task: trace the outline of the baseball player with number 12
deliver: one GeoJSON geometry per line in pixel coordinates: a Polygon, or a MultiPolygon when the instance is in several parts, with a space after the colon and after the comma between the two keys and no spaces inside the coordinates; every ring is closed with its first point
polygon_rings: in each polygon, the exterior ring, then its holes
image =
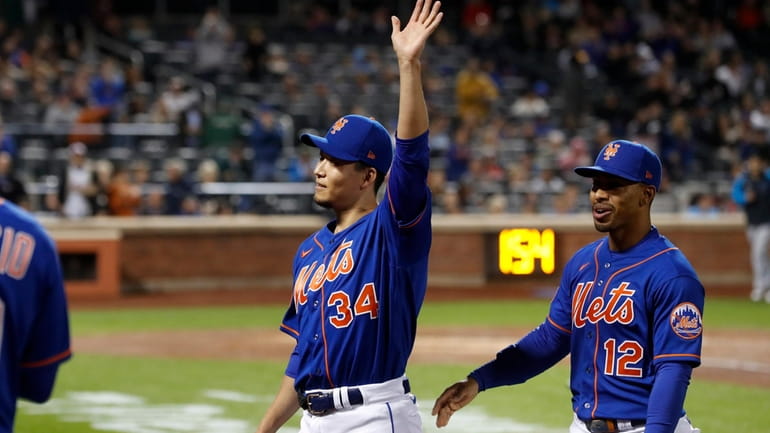
{"type": "Polygon", "coordinates": [[[567,355],[571,355],[571,386],[574,416],[569,433],[698,433],[699,429],[692,427],[683,407],[692,369],[700,364],[704,288],[684,255],[651,224],[651,204],[660,186],[662,168],[658,156],[643,144],[619,139],[607,144],[598,155],[594,166],[575,168],[576,174],[594,179],[590,194],[595,229],[609,235],[582,248],[567,263],[546,320],[517,343],[500,351],[494,360],[473,371],[468,378],[447,388],[436,401],[433,410],[438,427],[446,425],[453,413],[471,402],[480,391],[498,386],[522,383],[551,367],[567,355]]]}
{"type": "Polygon", "coordinates": [[[348,115],[337,120],[323,137],[305,134],[300,138],[302,142],[320,149],[320,157],[314,171],[316,179],[315,202],[332,210],[336,218],[301,243],[293,262],[294,282],[293,298],[280,329],[296,339],[278,394],[259,425],[258,433],[276,432],[300,407],[304,409],[300,431],[304,433],[351,432],[422,432],[420,416],[406,376],[406,364],[414,344],[417,317],[426,293],[428,258],[431,241],[431,196],[426,182],[429,165],[428,114],[422,86],[420,57],[427,40],[441,22],[440,2],[418,0],[407,25],[402,29],[398,18],[392,17],[391,41],[397,58],[400,77],[399,107],[394,154],[391,136],[378,121],[359,115],[348,115]],[[390,169],[384,199],[377,204],[377,192],[390,169]]]}

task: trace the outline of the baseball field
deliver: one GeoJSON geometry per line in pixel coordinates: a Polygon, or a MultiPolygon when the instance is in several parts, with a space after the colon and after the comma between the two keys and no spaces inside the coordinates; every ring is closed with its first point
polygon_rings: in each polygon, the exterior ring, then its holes
{"type": "MultiPolygon", "coordinates": [[[[210,299],[200,295],[124,299],[105,304],[71,305],[74,358],[62,366],[52,401],[42,405],[20,403],[16,431],[22,433],[77,433],[100,432],[143,433],[252,433],[277,389],[292,340],[277,329],[286,305],[277,299],[260,299],[259,293],[230,297],[221,293],[210,299]]],[[[693,422],[705,433],[770,433],[770,305],[751,303],[745,299],[707,298],[702,368],[696,368],[685,406],[693,422]]],[[[541,322],[547,310],[547,300],[499,299],[481,296],[472,299],[450,300],[428,296],[419,322],[420,328],[408,372],[423,415],[425,431],[437,431],[429,412],[435,398],[445,387],[541,322]]],[[[472,405],[457,413],[444,432],[565,432],[571,419],[567,364],[563,362],[542,375],[522,385],[483,392],[472,405]]],[[[300,416],[295,416],[281,432],[296,432],[300,416]]]]}

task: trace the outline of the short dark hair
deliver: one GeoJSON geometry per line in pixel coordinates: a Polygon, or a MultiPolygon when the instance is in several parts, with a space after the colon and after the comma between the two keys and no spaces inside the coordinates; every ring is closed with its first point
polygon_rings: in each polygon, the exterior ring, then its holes
{"type": "MultiPolygon", "coordinates": [[[[384,182],[386,174],[380,171],[375,168],[376,171],[377,173],[374,185],[374,190],[375,194],[377,193],[384,182]]],[[[360,171],[369,168],[374,168],[371,166],[360,161],[355,161],[355,168],[360,171]]]]}

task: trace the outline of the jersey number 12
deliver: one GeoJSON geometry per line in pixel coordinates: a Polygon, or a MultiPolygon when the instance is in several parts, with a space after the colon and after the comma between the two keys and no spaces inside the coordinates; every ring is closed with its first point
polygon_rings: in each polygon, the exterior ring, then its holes
{"type": "Polygon", "coordinates": [[[643,358],[643,348],[637,341],[629,340],[624,341],[618,345],[615,339],[611,338],[604,342],[605,356],[604,375],[614,375],[628,377],[642,377],[642,369],[637,367],[631,367],[643,358]]]}

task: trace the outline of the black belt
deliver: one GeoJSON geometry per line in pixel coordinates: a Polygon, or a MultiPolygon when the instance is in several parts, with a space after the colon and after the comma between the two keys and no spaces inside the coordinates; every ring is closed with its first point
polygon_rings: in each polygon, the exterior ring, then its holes
{"type": "MultiPolygon", "coordinates": [[[[320,416],[328,414],[339,408],[335,406],[334,399],[334,390],[321,390],[319,391],[309,391],[311,392],[298,391],[298,401],[301,408],[316,416],[320,416]]],[[[350,387],[346,389],[348,403],[352,406],[357,406],[364,404],[362,392],[358,387],[350,387]]],[[[408,379],[404,379],[403,383],[404,393],[409,393],[411,389],[408,379]]]]}
{"type": "Polygon", "coordinates": [[[629,420],[607,419],[593,419],[591,420],[582,420],[585,424],[589,432],[594,433],[618,433],[645,426],[645,420],[629,420]]]}

